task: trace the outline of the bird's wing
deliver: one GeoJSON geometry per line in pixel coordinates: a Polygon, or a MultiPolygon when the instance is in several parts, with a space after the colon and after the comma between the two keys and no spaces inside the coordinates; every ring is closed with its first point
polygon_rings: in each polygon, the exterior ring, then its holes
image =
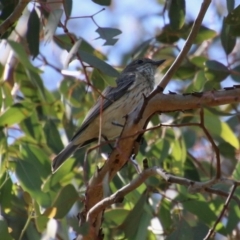
{"type": "Polygon", "coordinates": [[[136,73],[127,73],[119,76],[120,77],[116,80],[117,86],[115,87],[107,87],[102,93],[102,95],[106,97],[104,99],[101,95],[98,99],[95,105],[90,109],[81,126],[71,139],[73,140],[97,117],[99,113],[103,111],[107,108],[115,101],[122,97],[128,90],[134,84],[136,76],[136,73]]]}

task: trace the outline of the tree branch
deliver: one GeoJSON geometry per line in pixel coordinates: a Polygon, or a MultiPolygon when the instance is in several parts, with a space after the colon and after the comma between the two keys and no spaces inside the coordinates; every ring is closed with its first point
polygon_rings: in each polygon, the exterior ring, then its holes
{"type": "Polygon", "coordinates": [[[31,0],[20,0],[18,4],[11,15],[0,25],[0,38],[6,31],[6,30],[10,28],[19,18],[22,14],[23,11],[27,5],[30,1],[31,0]]]}
{"type": "MultiPolygon", "coordinates": [[[[103,211],[112,204],[122,202],[125,195],[126,195],[138,187],[145,182],[145,180],[151,176],[157,175],[160,176],[169,183],[174,183],[187,186],[190,193],[195,193],[204,191],[213,193],[221,195],[229,198],[228,194],[224,192],[215,191],[215,189],[208,187],[215,183],[224,182],[228,182],[228,179],[218,179],[213,181],[201,182],[193,181],[186,178],[178,177],[168,173],[163,169],[156,166],[151,168],[146,169],[142,172],[133,180],[128,184],[120,189],[109,197],[105,198],[93,206],[89,211],[87,215],[87,221],[93,222],[98,215],[101,211],[103,211]]],[[[238,183],[231,180],[229,181],[238,187],[238,183]]],[[[235,198],[238,204],[239,206],[239,199],[235,198]]],[[[231,193],[231,198],[233,198],[233,190],[231,193]]],[[[226,203],[224,209],[226,209],[226,203]]],[[[216,226],[212,228],[215,229],[216,226]]]]}
{"type": "Polygon", "coordinates": [[[160,81],[159,88],[160,86],[163,90],[167,85],[168,83],[171,79],[175,72],[180,66],[183,60],[186,56],[190,49],[196,37],[201,26],[201,24],[208,8],[211,2],[211,0],[204,0],[201,6],[201,8],[197,17],[196,20],[195,20],[190,33],[184,45],[184,46],[178,56],[175,60],[172,65],[163,77],[161,83],[160,81]]]}

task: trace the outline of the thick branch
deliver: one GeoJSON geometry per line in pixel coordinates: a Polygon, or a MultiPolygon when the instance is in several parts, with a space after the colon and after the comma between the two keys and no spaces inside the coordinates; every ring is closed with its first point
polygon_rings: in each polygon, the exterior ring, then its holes
{"type": "MultiPolygon", "coordinates": [[[[87,220],[91,222],[91,220],[96,218],[99,212],[101,212],[112,204],[120,202],[124,199],[124,196],[131,192],[145,182],[145,180],[151,176],[158,175],[162,178],[169,183],[173,183],[180,184],[189,188],[189,192],[194,193],[205,191],[212,193],[218,194],[229,198],[228,193],[224,192],[219,192],[219,191],[208,187],[214,182],[202,182],[192,181],[186,178],[179,177],[172,175],[168,173],[160,167],[155,166],[151,168],[147,169],[142,172],[134,179],[128,184],[120,189],[109,197],[105,198],[92,207],[89,211],[87,216],[87,220]]],[[[238,186],[238,182],[234,182],[234,181],[226,179],[219,179],[215,181],[215,183],[224,182],[228,182],[229,181],[236,186],[238,186]]],[[[239,199],[235,197],[236,202],[239,204],[239,199]]],[[[234,198],[233,194],[231,194],[231,197],[234,198]]]]}
{"type": "Polygon", "coordinates": [[[90,180],[86,193],[86,213],[97,203],[103,198],[103,188],[102,184],[105,176],[108,176],[109,182],[128,160],[132,153],[134,142],[143,129],[150,117],[155,113],[164,112],[181,111],[201,108],[205,106],[213,106],[222,105],[228,103],[235,103],[240,102],[240,88],[234,88],[230,90],[211,91],[197,95],[196,94],[183,96],[184,95],[167,95],[159,93],[154,95],[149,99],[129,115],[125,126],[116,147],[112,152],[108,160],[105,164],[90,180]],[[139,111],[143,112],[141,118],[136,122],[139,111]],[[144,107],[142,111],[140,110],[144,107]]]}

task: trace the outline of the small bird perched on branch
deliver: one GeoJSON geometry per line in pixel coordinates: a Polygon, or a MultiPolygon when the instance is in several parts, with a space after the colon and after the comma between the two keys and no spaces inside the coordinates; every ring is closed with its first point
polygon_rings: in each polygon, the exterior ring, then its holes
{"type": "Polygon", "coordinates": [[[111,140],[116,138],[120,135],[125,122],[125,116],[135,109],[143,98],[143,93],[146,97],[153,90],[154,84],[154,77],[157,69],[165,60],[156,61],[146,58],[141,58],[133,61],[125,68],[116,80],[117,86],[115,87],[107,87],[102,93],[93,107],[91,108],[83,121],[82,125],[65,148],[53,159],[52,166],[52,170],[56,171],[61,164],[77,149],[82,147],[98,139],[100,134],[105,139],[111,140]]]}

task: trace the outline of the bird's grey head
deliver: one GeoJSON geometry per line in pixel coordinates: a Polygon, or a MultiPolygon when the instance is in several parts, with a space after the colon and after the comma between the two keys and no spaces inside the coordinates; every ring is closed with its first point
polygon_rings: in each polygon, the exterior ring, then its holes
{"type": "Polygon", "coordinates": [[[150,77],[151,78],[155,76],[156,70],[165,60],[156,60],[156,61],[151,59],[145,58],[141,58],[136,60],[135,60],[128,65],[123,71],[122,73],[135,72],[137,72],[136,71],[140,73],[146,77],[150,77]]]}

